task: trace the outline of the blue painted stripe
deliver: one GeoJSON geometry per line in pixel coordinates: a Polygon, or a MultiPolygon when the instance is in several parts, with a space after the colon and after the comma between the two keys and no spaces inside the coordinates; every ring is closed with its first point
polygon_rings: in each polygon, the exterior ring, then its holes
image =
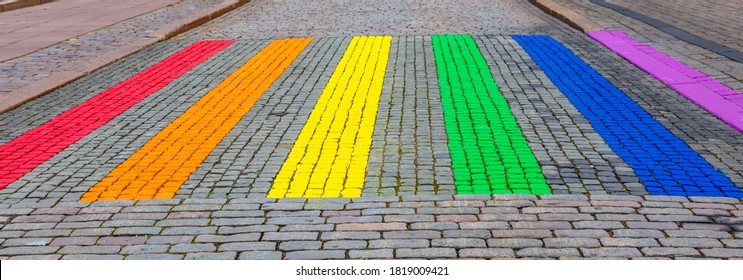
{"type": "Polygon", "coordinates": [[[517,35],[513,37],[526,51],[552,81],[590,122],[594,128],[617,154],[630,165],[650,193],[656,195],[691,196],[722,196],[743,198],[743,192],[684,142],[669,131],[641,107],[563,45],[548,36],[517,35]]]}

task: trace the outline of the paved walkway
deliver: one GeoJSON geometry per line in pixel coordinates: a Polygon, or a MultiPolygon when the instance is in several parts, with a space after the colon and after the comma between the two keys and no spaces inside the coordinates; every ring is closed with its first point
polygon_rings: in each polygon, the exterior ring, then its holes
{"type": "Polygon", "coordinates": [[[602,46],[523,1],[472,1],[455,5],[445,1],[398,1],[379,6],[375,1],[255,1],[211,23],[144,50],[0,116],[0,258],[103,259],[215,259],[476,258],[743,258],[743,169],[743,135],[602,46]],[[338,16],[329,18],[315,9],[338,16]]]}
{"type": "Polygon", "coordinates": [[[0,65],[0,112],[20,103],[59,86],[155,42],[176,29],[186,22],[213,10],[226,1],[220,0],[207,1],[121,1],[61,1],[0,13],[0,20],[4,26],[9,26],[2,35],[0,50],[3,54],[0,65]],[[101,13],[100,10],[112,10],[111,13],[101,13]],[[89,8],[76,9],[82,5],[89,8]]]}
{"type": "Polygon", "coordinates": [[[94,1],[72,0],[61,0],[41,5],[3,13],[0,17],[0,25],[4,26],[0,34],[0,61],[4,61],[33,52],[58,43],[114,24],[133,17],[177,3],[177,0],[161,1],[94,1]]]}

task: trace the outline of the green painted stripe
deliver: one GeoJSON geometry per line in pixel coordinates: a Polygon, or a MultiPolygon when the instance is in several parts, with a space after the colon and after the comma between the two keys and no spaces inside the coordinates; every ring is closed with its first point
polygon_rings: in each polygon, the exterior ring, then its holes
{"type": "Polygon", "coordinates": [[[459,194],[549,194],[551,191],[532,152],[527,143],[505,99],[499,91],[485,60],[471,37],[467,35],[434,35],[432,39],[437,69],[443,108],[456,187],[459,194]]]}

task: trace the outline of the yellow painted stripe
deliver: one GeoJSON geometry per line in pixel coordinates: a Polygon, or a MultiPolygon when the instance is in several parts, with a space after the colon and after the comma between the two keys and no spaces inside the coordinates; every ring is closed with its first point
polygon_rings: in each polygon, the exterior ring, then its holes
{"type": "Polygon", "coordinates": [[[310,42],[312,38],[276,40],[272,42],[198,101],[185,112],[156,135],[128,159],[117,167],[105,178],[83,195],[81,201],[140,199],[163,199],[172,198],[180,187],[198,167],[208,155],[250,109],[258,99],[297,57],[310,42]]]}
{"type": "Polygon", "coordinates": [[[353,38],[310,115],[291,151],[278,174],[271,189],[268,194],[268,198],[299,197],[311,198],[352,197],[361,196],[380,96],[391,44],[391,36],[363,36],[353,38]]]}

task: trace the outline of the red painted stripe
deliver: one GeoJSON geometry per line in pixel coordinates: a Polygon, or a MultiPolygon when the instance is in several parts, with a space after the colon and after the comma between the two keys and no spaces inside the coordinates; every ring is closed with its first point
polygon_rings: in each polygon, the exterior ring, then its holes
{"type": "Polygon", "coordinates": [[[117,116],[173,81],[185,73],[236,41],[229,40],[219,40],[217,41],[203,41],[195,43],[157,63],[141,72],[61,114],[45,123],[0,146],[0,189],[4,188],[83,137],[105,124],[117,116]]]}

